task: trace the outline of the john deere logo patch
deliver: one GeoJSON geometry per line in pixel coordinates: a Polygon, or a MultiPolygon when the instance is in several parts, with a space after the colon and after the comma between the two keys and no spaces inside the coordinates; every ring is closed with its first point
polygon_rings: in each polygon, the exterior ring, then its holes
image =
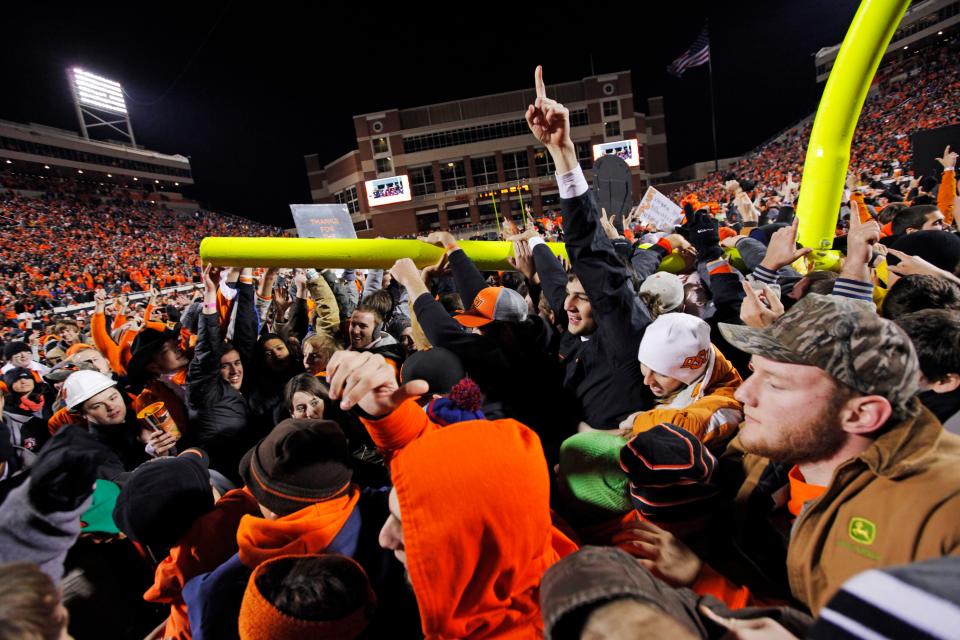
{"type": "Polygon", "coordinates": [[[850,538],[856,542],[867,545],[873,544],[876,536],[876,525],[872,522],[864,518],[857,517],[853,517],[850,522],[848,532],[850,538]]]}

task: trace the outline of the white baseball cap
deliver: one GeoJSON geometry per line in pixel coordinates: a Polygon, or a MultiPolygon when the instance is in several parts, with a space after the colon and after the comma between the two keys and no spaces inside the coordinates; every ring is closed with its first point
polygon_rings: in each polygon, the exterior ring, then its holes
{"type": "Polygon", "coordinates": [[[639,290],[641,294],[646,293],[658,298],[665,312],[675,311],[683,304],[685,294],[682,281],[677,275],[663,271],[659,271],[646,278],[641,285],[639,290]]]}

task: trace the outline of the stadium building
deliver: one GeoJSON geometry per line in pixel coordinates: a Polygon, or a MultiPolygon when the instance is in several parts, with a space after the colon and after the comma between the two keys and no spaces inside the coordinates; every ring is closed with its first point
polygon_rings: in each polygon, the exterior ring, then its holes
{"type": "Polygon", "coordinates": [[[180,190],[194,183],[188,158],[181,155],[170,155],[148,150],[134,144],[87,139],[73,132],[35,124],[24,125],[0,120],[0,171],[13,176],[20,174],[32,177],[70,178],[93,187],[103,186],[129,190],[131,198],[158,201],[169,207],[197,208],[197,203],[183,196],[180,190]]]}
{"type": "MultiPolygon", "coordinates": [[[[407,109],[395,109],[353,116],[358,148],[323,166],[317,154],[304,156],[314,203],[346,203],[360,237],[411,235],[441,228],[455,229],[495,224],[495,213],[519,220],[523,211],[542,212],[559,206],[553,164],[545,149],[534,144],[523,115],[535,97],[532,88],[407,109]]],[[[667,149],[662,97],[649,98],[647,112],[637,112],[630,71],[623,71],[550,86],[547,93],[570,109],[572,135],[581,165],[589,176],[594,158],[612,152],[626,159],[632,171],[634,195],[668,175],[667,149]]]]}

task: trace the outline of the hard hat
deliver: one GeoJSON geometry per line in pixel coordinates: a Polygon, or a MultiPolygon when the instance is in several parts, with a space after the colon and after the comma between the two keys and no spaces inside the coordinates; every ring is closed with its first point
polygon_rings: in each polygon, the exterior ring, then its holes
{"type": "Polygon", "coordinates": [[[111,387],[116,386],[116,382],[111,378],[97,371],[80,370],[74,373],[67,378],[63,386],[66,405],[69,409],[74,409],[87,400],[99,393],[111,387]]]}

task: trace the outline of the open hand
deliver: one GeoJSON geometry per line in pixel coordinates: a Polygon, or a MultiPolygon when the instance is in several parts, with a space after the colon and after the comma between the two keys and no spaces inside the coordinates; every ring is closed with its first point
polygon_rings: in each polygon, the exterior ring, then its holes
{"type": "Polygon", "coordinates": [[[536,271],[533,256],[528,244],[525,240],[518,240],[513,242],[513,256],[508,258],[509,263],[528,280],[533,280],[536,275],[536,271]]]}
{"type": "Polygon", "coordinates": [[[647,521],[640,520],[635,522],[631,527],[615,535],[613,539],[614,544],[639,559],[639,563],[669,584],[676,587],[685,587],[694,583],[702,567],[702,561],[688,546],[671,533],[647,521]]]}
{"type": "Polygon", "coordinates": [[[329,382],[329,393],[331,400],[340,400],[340,407],[345,410],[358,406],[369,415],[377,417],[385,416],[393,411],[408,399],[427,393],[430,387],[422,380],[411,381],[401,387],[396,380],[396,374],[394,370],[381,355],[368,352],[338,351],[331,358],[327,367],[327,378],[329,382]]]}

